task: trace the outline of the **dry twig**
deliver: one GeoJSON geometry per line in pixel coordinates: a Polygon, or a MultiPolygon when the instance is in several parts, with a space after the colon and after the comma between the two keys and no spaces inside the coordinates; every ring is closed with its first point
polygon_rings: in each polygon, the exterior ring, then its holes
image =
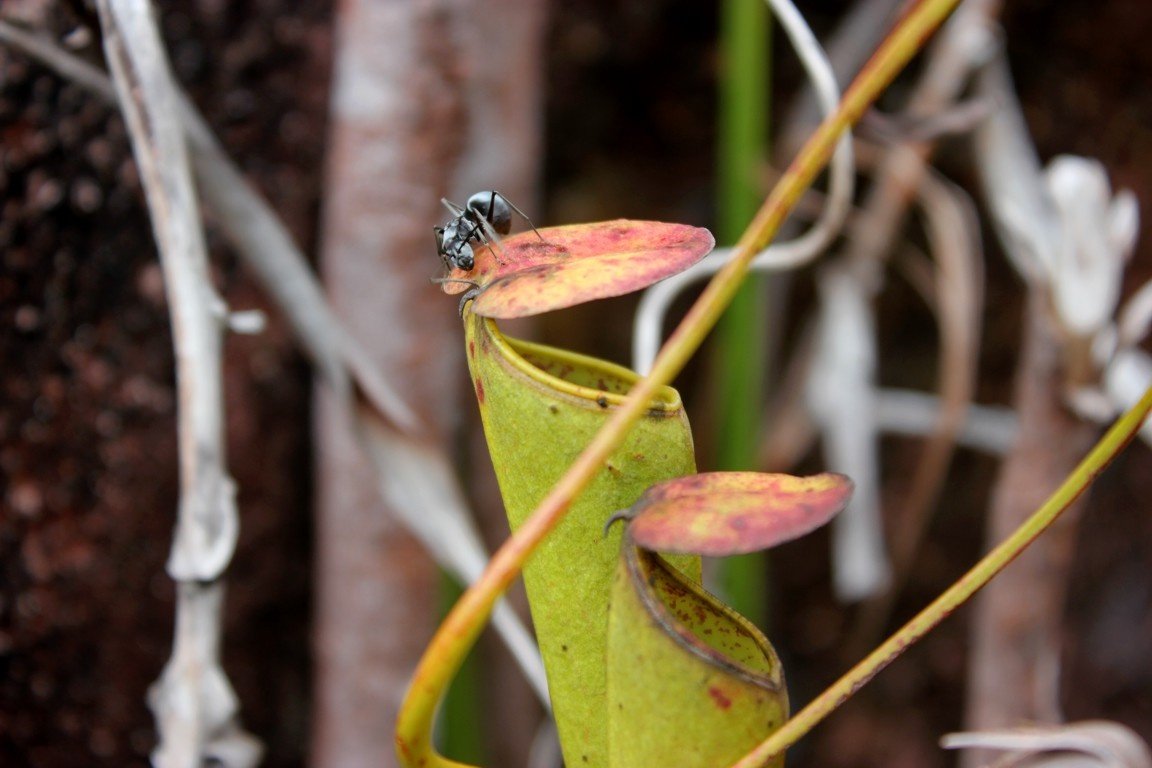
{"type": "Polygon", "coordinates": [[[237,700],[220,665],[219,648],[224,587],[221,576],[234,550],[238,532],[235,487],[225,467],[221,348],[228,310],[210,282],[203,235],[171,73],[150,5],[146,0],[98,0],[105,49],[148,202],[168,295],[176,355],[178,395],[178,427],[181,491],[176,532],[167,572],[177,581],[176,634],[172,657],[148,696],[161,736],[152,761],[163,768],[198,768],[212,759],[229,768],[245,768],[258,762],[262,747],[240,727],[237,700]]]}

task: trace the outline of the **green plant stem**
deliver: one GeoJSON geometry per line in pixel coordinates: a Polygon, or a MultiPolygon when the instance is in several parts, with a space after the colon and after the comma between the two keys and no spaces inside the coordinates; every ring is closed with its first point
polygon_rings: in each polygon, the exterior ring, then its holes
{"type": "MultiPolygon", "coordinates": [[[[736,240],[755,213],[761,199],[759,176],[765,157],[770,96],[770,17],[764,0],[725,0],[722,7],[721,36],[723,67],[720,84],[717,236],[725,245],[736,240]]],[[[749,470],[755,466],[759,421],[749,415],[758,413],[763,405],[767,363],[767,305],[764,299],[768,279],[752,275],[738,291],[716,328],[715,381],[715,465],[720,470],[749,470]]],[[[761,627],[767,621],[767,559],[763,552],[722,560],[718,579],[731,606],[761,627]]]]}
{"type": "Polygon", "coordinates": [[[431,742],[431,730],[438,701],[480,632],[497,599],[506,590],[540,542],[561,522],[573,499],[602,468],[604,462],[646,410],[658,388],[669,383],[698,348],[738,288],[753,256],[773,239],[785,217],[830,158],[838,137],[857,120],[955,7],[960,0],[924,0],[906,14],[858,76],[834,113],[823,121],[788,168],[736,246],[734,257],[710,282],[660,352],[649,375],[635,386],[623,403],[516,533],[495,553],[483,575],[464,594],[436,632],[417,667],[397,721],[396,740],[398,753],[404,765],[462,766],[436,755],[431,742]]]}
{"type": "MultiPolygon", "coordinates": [[[[764,0],[724,0],[722,18],[723,69],[720,83],[718,167],[717,237],[724,245],[736,241],[756,212],[762,198],[759,179],[765,157],[769,102],[769,16],[764,0]]],[[[755,278],[750,278],[733,299],[717,327],[719,394],[716,404],[720,431],[716,458],[722,469],[747,470],[754,458],[757,438],[757,421],[748,415],[759,411],[764,380],[765,306],[755,278]]]]}
{"type": "Polygon", "coordinates": [[[754,768],[762,765],[794,743],[913,644],[940,623],[1004,568],[1057,519],[1076,499],[1135,435],[1152,409],[1152,386],[1139,402],[1118,420],[1043,505],[1024,523],[933,602],[815,699],[758,747],[730,768],[754,768]]]}
{"type": "MultiPolygon", "coordinates": [[[[737,240],[756,212],[762,198],[759,177],[765,159],[769,103],[769,15],[764,0],[724,0],[722,18],[723,73],[720,81],[717,234],[719,242],[729,244],[737,240]]],[[[761,410],[764,381],[766,305],[762,299],[763,281],[752,276],[742,286],[723,315],[716,329],[718,394],[715,411],[718,415],[717,463],[721,469],[750,470],[756,453],[758,421],[748,416],[761,410]]]]}

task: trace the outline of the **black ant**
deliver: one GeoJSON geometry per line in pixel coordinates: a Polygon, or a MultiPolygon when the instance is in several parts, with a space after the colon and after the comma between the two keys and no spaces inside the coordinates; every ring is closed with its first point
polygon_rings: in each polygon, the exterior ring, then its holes
{"type": "Polygon", "coordinates": [[[472,194],[463,208],[445,199],[441,201],[454,217],[442,227],[434,227],[438,253],[448,268],[469,271],[475,267],[473,244],[498,246],[499,235],[507,235],[511,229],[512,211],[522,217],[543,242],[542,236],[524,213],[501,194],[493,189],[472,194]]]}

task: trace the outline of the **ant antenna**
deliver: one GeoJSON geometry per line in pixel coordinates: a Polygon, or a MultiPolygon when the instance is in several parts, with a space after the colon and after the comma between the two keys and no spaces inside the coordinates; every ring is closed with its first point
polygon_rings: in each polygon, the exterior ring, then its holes
{"type": "Polygon", "coordinates": [[[443,277],[436,278],[429,278],[430,283],[441,285],[452,283],[458,283],[463,284],[475,289],[480,287],[476,281],[461,278],[443,277]]]}
{"type": "Polygon", "coordinates": [[[447,199],[442,197],[441,200],[442,205],[451,213],[453,217],[459,217],[464,213],[464,209],[447,199]]]}

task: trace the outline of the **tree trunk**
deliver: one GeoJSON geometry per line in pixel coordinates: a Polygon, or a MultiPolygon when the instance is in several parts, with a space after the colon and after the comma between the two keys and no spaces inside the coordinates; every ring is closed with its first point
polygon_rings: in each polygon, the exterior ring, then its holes
{"type": "MultiPolygon", "coordinates": [[[[1065,602],[1081,505],[1078,501],[1042,536],[996,578],[978,598],[973,621],[966,723],[967,730],[1013,727],[1030,723],[1054,723],[1062,720],[1059,704],[1061,639],[1065,602]]],[[[1046,300],[1035,288],[1030,291],[1024,321],[1023,354],[1016,383],[1015,404],[1019,419],[1019,438],[1003,466],[993,494],[987,538],[991,545],[1002,541],[1046,500],[1089,450],[1097,430],[1068,411],[1061,396],[1063,346],[1046,300]]],[[[973,767],[986,764],[988,755],[972,749],[964,754],[963,765],[973,767]]]]}
{"type": "MultiPolygon", "coordinates": [[[[454,302],[428,281],[441,272],[430,228],[448,215],[438,200],[447,193],[458,200],[481,188],[496,188],[514,198],[530,186],[538,158],[538,56],[542,14],[536,3],[461,2],[341,3],[337,21],[326,207],[323,226],[322,269],[336,311],[442,445],[450,447],[464,377],[461,332],[454,302]]],[[[313,763],[322,766],[395,765],[392,730],[407,682],[435,626],[437,575],[432,563],[379,498],[375,480],[334,403],[321,392],[317,417],[317,657],[313,763]]]]}

